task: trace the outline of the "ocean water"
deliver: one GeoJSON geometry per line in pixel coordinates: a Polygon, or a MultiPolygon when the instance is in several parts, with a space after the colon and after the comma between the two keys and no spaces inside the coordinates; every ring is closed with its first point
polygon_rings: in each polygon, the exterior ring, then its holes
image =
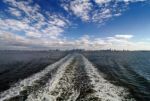
{"type": "Polygon", "coordinates": [[[142,101],[150,101],[150,52],[144,51],[136,51],[132,52],[126,51],[122,52],[118,51],[96,51],[92,52],[88,52],[84,53],[87,58],[92,62],[99,71],[103,73],[104,78],[108,79],[111,82],[117,85],[126,86],[124,87],[128,88],[134,98],[135,97],[137,100],[142,101]]]}
{"type": "Polygon", "coordinates": [[[66,56],[67,53],[62,51],[17,51],[13,50],[15,51],[0,51],[0,92],[6,90],[12,86],[16,82],[28,77],[29,76],[42,70],[47,66],[57,61],[61,58],[65,56],[66,56]]]}
{"type": "Polygon", "coordinates": [[[10,51],[6,52],[2,51],[0,55],[1,55],[0,62],[1,60],[0,77],[1,83],[0,101],[6,100],[9,101],[29,101],[33,100],[39,101],[43,100],[50,101],[85,101],[119,101],[150,101],[150,52],[142,51],[88,51],[68,52],[61,52],[57,51],[45,52],[32,52],[10,51]]]}
{"type": "Polygon", "coordinates": [[[3,101],[135,101],[135,100],[130,94],[126,88],[116,85],[113,84],[107,80],[103,78],[103,77],[99,72],[99,70],[95,67],[93,65],[88,59],[81,54],[69,54],[55,63],[48,66],[44,69],[43,70],[28,77],[16,83],[7,90],[4,90],[6,91],[0,93],[0,100],[3,101]]]}

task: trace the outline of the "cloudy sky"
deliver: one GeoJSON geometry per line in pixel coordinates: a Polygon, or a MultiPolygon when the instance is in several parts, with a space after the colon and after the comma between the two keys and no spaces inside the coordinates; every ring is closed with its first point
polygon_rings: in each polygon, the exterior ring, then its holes
{"type": "Polygon", "coordinates": [[[150,4],[149,0],[88,0],[0,0],[0,49],[26,50],[30,49],[34,50],[53,49],[83,49],[96,50],[100,49],[135,50],[150,50],[150,4]]]}

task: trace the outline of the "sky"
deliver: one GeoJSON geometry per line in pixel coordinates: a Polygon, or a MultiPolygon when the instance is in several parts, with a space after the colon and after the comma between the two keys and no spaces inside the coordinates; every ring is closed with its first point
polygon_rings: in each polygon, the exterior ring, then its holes
{"type": "Polygon", "coordinates": [[[0,0],[0,50],[38,50],[61,49],[61,50],[72,49],[100,50],[112,49],[119,50],[150,50],[150,1],[148,0],[0,0]]]}

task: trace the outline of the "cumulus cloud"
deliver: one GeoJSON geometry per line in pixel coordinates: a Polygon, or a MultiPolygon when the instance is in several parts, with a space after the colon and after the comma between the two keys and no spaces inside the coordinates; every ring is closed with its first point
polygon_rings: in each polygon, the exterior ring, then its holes
{"type": "Polygon", "coordinates": [[[29,32],[30,31],[34,33],[34,32],[44,34],[48,34],[47,32],[53,30],[54,28],[55,32],[56,33],[49,33],[49,34],[54,34],[52,35],[56,34],[57,35],[63,32],[65,26],[67,26],[67,24],[69,21],[62,16],[58,14],[53,14],[45,12],[42,12],[40,6],[37,4],[31,5],[32,1],[30,0],[25,1],[9,0],[4,0],[4,2],[10,5],[8,12],[12,14],[12,11],[14,11],[13,14],[17,16],[22,14],[16,13],[22,11],[23,14],[24,12],[24,16],[18,19],[1,19],[1,21],[5,26],[10,25],[8,28],[11,27],[11,29],[27,31],[29,32]],[[47,30],[46,33],[43,32],[43,30],[47,30]]]}
{"type": "MultiPolygon", "coordinates": [[[[70,42],[72,43],[71,46],[73,46],[72,49],[76,49],[74,48],[80,49],[95,50],[111,49],[124,50],[149,50],[149,47],[148,47],[150,44],[149,42],[148,42],[132,41],[133,36],[134,37],[133,35],[125,34],[115,34],[117,35],[101,38],[94,38],[87,35],[85,35],[75,41],[70,42]]],[[[68,46],[69,48],[69,45],[68,46]]]]}
{"type": "Polygon", "coordinates": [[[124,50],[147,50],[149,49],[148,45],[150,45],[150,43],[148,42],[132,41],[133,35],[125,34],[115,34],[117,35],[101,38],[94,38],[90,36],[86,35],[84,35],[81,37],[75,40],[69,40],[71,41],[65,40],[64,40],[60,47],[62,46],[66,48],[62,48],[64,49],[78,49],[95,50],[111,49],[124,50]]]}
{"type": "Polygon", "coordinates": [[[70,12],[80,18],[84,21],[88,21],[89,19],[89,12],[91,11],[92,7],[92,2],[91,4],[90,0],[74,0],[72,1],[65,1],[63,5],[62,3],[63,8],[67,11],[70,12]]]}
{"type": "Polygon", "coordinates": [[[121,46],[125,46],[132,45],[132,41],[131,43],[130,38],[132,38],[131,36],[129,39],[129,35],[115,35],[110,37],[100,38],[91,38],[91,37],[86,35],[86,36],[81,37],[78,41],[79,45],[77,46],[82,46],[82,47],[84,50],[86,46],[86,49],[94,50],[97,49],[105,49],[114,48],[112,47],[117,46],[119,48],[121,46]]]}
{"type": "MultiPolygon", "coordinates": [[[[102,4],[107,3],[112,1],[114,0],[94,0],[95,2],[96,3],[101,5],[102,4]]],[[[138,2],[145,1],[147,0],[117,0],[117,2],[138,2]]]]}
{"type": "Polygon", "coordinates": [[[121,39],[127,40],[132,38],[134,36],[132,35],[127,34],[129,35],[118,35],[120,34],[114,36],[116,37],[114,38],[121,39]]]}
{"type": "Polygon", "coordinates": [[[148,46],[150,45],[149,42],[143,42],[137,41],[135,42],[131,40],[133,36],[134,35],[127,35],[115,34],[117,35],[101,38],[94,38],[90,36],[86,35],[84,35],[81,37],[77,39],[73,40],[69,40],[64,38],[65,39],[56,38],[49,40],[49,38],[47,39],[34,39],[25,37],[8,32],[4,31],[6,32],[2,31],[4,32],[0,33],[0,40],[1,44],[0,47],[4,49],[19,49],[20,46],[20,49],[56,49],[63,49],[61,50],[70,49],[78,49],[95,50],[107,49],[128,50],[141,50],[143,49],[148,50],[149,48],[148,46]]]}
{"type": "MultiPolygon", "coordinates": [[[[137,45],[141,46],[146,44],[147,45],[148,43],[137,42],[136,44],[129,39],[132,39],[133,35],[127,34],[116,34],[116,35],[103,38],[94,38],[87,35],[84,35],[77,39],[73,40],[68,39],[63,37],[63,33],[67,27],[68,28],[71,24],[71,21],[66,17],[63,15],[53,12],[43,11],[42,8],[31,0],[24,1],[12,0],[3,0],[3,2],[9,6],[6,10],[12,17],[9,18],[0,16],[0,48],[3,49],[76,49],[74,48],[83,49],[91,49],[89,50],[98,49],[107,49],[111,48],[116,49],[124,49],[126,46],[126,49],[135,49],[132,47],[137,47],[137,45]]],[[[110,4],[111,0],[93,0],[93,2],[90,1],[92,0],[72,0],[74,1],[68,0],[62,0],[62,4],[60,4],[71,16],[75,16],[86,22],[90,22],[103,23],[108,20],[115,16],[119,16],[123,13],[122,12],[126,6],[126,2],[131,2],[144,1],[142,0],[119,0],[125,3],[124,4],[122,8],[118,7],[119,6],[118,1],[112,2],[113,6],[110,7],[110,4]],[[94,9],[96,7],[99,9],[94,9]]]]}
{"type": "Polygon", "coordinates": [[[77,17],[81,19],[82,21],[89,22],[105,23],[105,22],[113,17],[120,16],[122,13],[127,7],[127,6],[131,1],[131,3],[134,2],[146,1],[144,0],[69,0],[65,1],[67,0],[62,0],[62,7],[68,12],[75,15],[77,17]],[[122,2],[122,4],[120,7],[120,2],[122,2]],[[98,9],[95,9],[96,8],[98,9]]]}
{"type": "Polygon", "coordinates": [[[96,2],[94,3],[101,4],[106,3],[112,1],[110,0],[93,0],[96,2]]]}
{"type": "Polygon", "coordinates": [[[8,11],[7,9],[8,13],[10,13],[15,16],[20,17],[22,15],[21,11],[18,10],[18,9],[11,7],[9,7],[8,11]]]}
{"type": "MultiPolygon", "coordinates": [[[[52,41],[46,42],[48,41],[47,39],[51,40],[55,38],[55,39],[59,38],[64,31],[66,27],[68,27],[70,22],[64,17],[62,15],[49,12],[45,11],[43,12],[38,4],[33,4],[32,0],[23,1],[11,0],[3,0],[3,2],[7,4],[9,7],[6,11],[12,15],[13,15],[13,17],[8,19],[4,17],[0,17],[0,29],[1,39],[2,37],[5,38],[8,42],[9,38],[11,40],[12,38],[17,41],[19,42],[21,40],[16,40],[18,39],[14,38],[16,35],[16,33],[22,33],[22,37],[20,34],[21,37],[25,38],[24,42],[25,44],[25,41],[30,43],[31,39],[35,41],[37,44],[36,40],[39,40],[43,42],[44,43],[49,43],[52,41]],[[12,36],[14,35],[14,37],[8,38],[6,38],[7,35],[12,36]],[[3,33],[7,31],[10,34],[3,33]]],[[[31,45],[33,43],[32,41],[31,45]]]]}

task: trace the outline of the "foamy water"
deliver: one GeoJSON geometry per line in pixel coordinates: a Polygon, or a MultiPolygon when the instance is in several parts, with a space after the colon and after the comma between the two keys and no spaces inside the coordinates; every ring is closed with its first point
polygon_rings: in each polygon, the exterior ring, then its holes
{"type": "Polygon", "coordinates": [[[127,98],[129,94],[129,92],[127,91],[128,90],[122,87],[116,86],[112,84],[108,81],[103,78],[95,67],[84,57],[82,58],[84,58],[84,62],[87,73],[91,81],[91,84],[95,87],[93,88],[96,92],[95,91],[94,96],[101,98],[102,101],[122,101],[126,100],[131,101],[135,101],[134,99],[130,98],[129,99],[127,98]]]}
{"type": "MultiPolygon", "coordinates": [[[[1,100],[2,101],[6,99],[10,99],[21,94],[19,93],[24,90],[27,87],[32,87],[36,86],[37,81],[41,80],[42,77],[47,77],[49,78],[44,80],[46,80],[44,85],[43,85],[37,89],[32,89],[36,91],[33,91],[29,92],[25,95],[25,99],[23,100],[30,101],[55,101],[59,100],[64,101],[82,101],[86,100],[87,101],[91,101],[92,99],[95,101],[136,101],[132,98],[129,98],[128,95],[130,94],[127,89],[124,88],[119,86],[116,86],[112,84],[108,81],[103,78],[98,70],[83,56],[79,54],[73,54],[65,57],[59,61],[47,67],[43,70],[41,72],[37,73],[32,76],[25,79],[15,84],[14,86],[0,94],[1,100]],[[52,75],[46,75],[50,73],[52,75]]],[[[22,95],[18,97],[22,98],[22,95]]],[[[40,81],[39,83],[38,85],[40,85],[40,81]]]]}
{"type": "Polygon", "coordinates": [[[0,100],[2,101],[6,99],[8,99],[15,96],[19,95],[22,90],[28,86],[32,86],[35,82],[36,81],[38,80],[53,69],[58,65],[62,64],[67,58],[69,58],[70,55],[68,55],[62,59],[59,61],[58,61],[55,63],[51,65],[46,67],[45,69],[40,72],[33,75],[19,82],[18,82],[9,89],[3,92],[1,92],[0,96],[0,100]]]}

